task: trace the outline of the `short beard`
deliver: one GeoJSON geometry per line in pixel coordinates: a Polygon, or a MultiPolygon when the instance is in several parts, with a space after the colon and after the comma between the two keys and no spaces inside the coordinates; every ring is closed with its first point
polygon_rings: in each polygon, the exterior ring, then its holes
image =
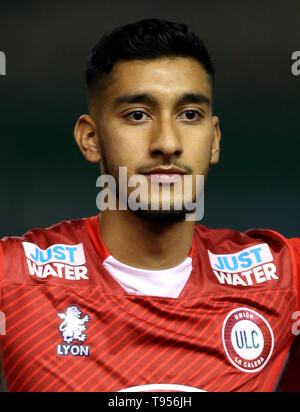
{"type": "Polygon", "coordinates": [[[131,212],[133,213],[139,218],[145,221],[151,222],[157,224],[164,225],[168,225],[178,223],[185,221],[187,212],[186,210],[145,210],[140,209],[131,212]]]}
{"type": "MultiPolygon", "coordinates": [[[[186,216],[192,212],[184,207],[180,210],[152,210],[150,209],[146,210],[141,209],[130,211],[136,216],[142,220],[156,224],[163,225],[167,225],[184,222],[186,220],[186,216]]],[[[119,188],[118,169],[117,165],[113,164],[108,164],[107,157],[106,158],[104,147],[101,147],[102,153],[102,168],[101,173],[110,175],[114,177],[117,183],[116,188],[116,196],[119,200],[119,188]]]]}

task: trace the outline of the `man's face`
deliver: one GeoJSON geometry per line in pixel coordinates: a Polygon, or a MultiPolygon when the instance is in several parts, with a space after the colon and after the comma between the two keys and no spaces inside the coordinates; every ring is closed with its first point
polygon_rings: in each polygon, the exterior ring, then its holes
{"type": "MultiPolygon", "coordinates": [[[[212,116],[212,88],[208,74],[196,60],[189,58],[163,58],[151,60],[120,62],[114,68],[111,82],[92,103],[91,116],[96,126],[96,133],[101,150],[102,163],[105,174],[111,174],[118,181],[119,167],[126,167],[128,179],[134,175],[144,174],[149,182],[159,182],[159,201],[161,209],[163,202],[161,195],[162,186],[169,186],[171,193],[171,210],[178,195],[175,186],[183,183],[183,175],[207,175],[210,164],[218,162],[220,133],[217,118],[212,116]]],[[[150,185],[142,196],[150,208],[151,194],[150,185]]],[[[193,179],[192,187],[194,200],[196,195],[195,179],[193,179]]],[[[129,187],[128,196],[135,189],[129,187]]],[[[152,191],[152,200],[156,195],[152,191]]],[[[181,194],[184,198],[184,189],[181,194]]]]}

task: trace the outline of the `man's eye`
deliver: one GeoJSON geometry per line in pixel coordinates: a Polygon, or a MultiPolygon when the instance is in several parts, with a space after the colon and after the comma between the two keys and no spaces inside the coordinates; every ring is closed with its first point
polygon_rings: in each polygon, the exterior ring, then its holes
{"type": "Polygon", "coordinates": [[[185,116],[185,118],[183,117],[184,120],[192,121],[199,120],[203,117],[201,113],[195,110],[188,110],[184,112],[180,115],[180,117],[181,119],[184,114],[185,116]]]}
{"type": "Polygon", "coordinates": [[[140,122],[149,118],[144,112],[140,111],[136,111],[132,112],[127,115],[126,116],[127,119],[134,122],[140,122]]]}

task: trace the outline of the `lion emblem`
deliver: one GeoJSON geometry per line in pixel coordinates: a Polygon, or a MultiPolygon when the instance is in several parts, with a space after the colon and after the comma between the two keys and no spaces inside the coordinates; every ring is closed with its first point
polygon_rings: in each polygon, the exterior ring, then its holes
{"type": "Polygon", "coordinates": [[[69,344],[76,340],[80,342],[85,342],[87,337],[83,332],[85,332],[87,328],[84,324],[90,321],[90,315],[85,315],[82,319],[82,313],[77,306],[71,306],[67,308],[66,313],[58,313],[59,318],[63,320],[63,321],[59,327],[59,329],[63,337],[63,341],[69,344]]]}

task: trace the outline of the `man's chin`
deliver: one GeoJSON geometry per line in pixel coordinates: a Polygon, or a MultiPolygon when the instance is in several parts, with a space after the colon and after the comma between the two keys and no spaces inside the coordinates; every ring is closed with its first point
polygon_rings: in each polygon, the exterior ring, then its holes
{"type": "Polygon", "coordinates": [[[165,225],[183,222],[184,221],[186,220],[186,215],[187,211],[183,210],[143,210],[139,209],[133,212],[136,216],[145,221],[151,222],[157,224],[161,224],[165,225]]]}

